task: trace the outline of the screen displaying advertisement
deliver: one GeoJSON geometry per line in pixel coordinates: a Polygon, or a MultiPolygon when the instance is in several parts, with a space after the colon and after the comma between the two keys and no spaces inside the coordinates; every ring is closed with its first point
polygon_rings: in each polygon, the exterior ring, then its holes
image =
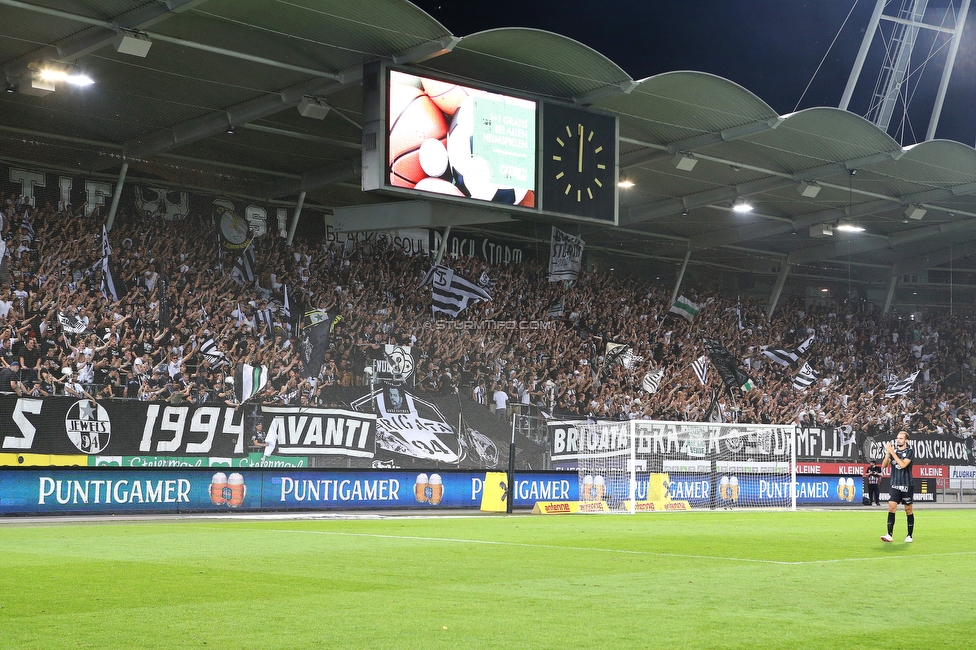
{"type": "Polygon", "coordinates": [[[65,470],[46,468],[38,470],[13,470],[0,472],[0,514],[59,514],[141,512],[172,513],[186,511],[222,510],[229,508],[252,509],[261,507],[260,473],[252,472],[141,470],[115,470],[93,469],[65,470]]]}
{"type": "Polygon", "coordinates": [[[389,69],[387,96],[387,178],[391,187],[447,196],[531,208],[537,208],[536,172],[537,164],[537,102],[389,69]]]}
{"type": "MultiPolygon", "coordinates": [[[[0,470],[0,514],[65,514],[135,512],[173,513],[195,511],[320,510],[479,508],[485,493],[486,472],[378,470],[239,469],[232,467],[145,469],[100,467],[96,468],[25,468],[0,470]]],[[[519,508],[531,508],[538,501],[568,501],[578,499],[578,481],[575,473],[532,472],[516,474],[513,505],[519,508]]]]}
{"type": "MultiPolygon", "coordinates": [[[[110,467],[74,468],[26,468],[0,469],[0,514],[63,514],[137,512],[173,513],[195,511],[226,512],[260,510],[326,510],[479,508],[487,494],[507,494],[507,485],[486,486],[486,480],[499,480],[499,473],[447,470],[435,471],[302,469],[217,467],[203,468],[141,469],[110,467]]],[[[512,493],[515,508],[531,508],[538,502],[579,501],[580,495],[579,477],[574,471],[517,472],[512,493]]],[[[862,480],[851,477],[797,476],[797,502],[801,505],[861,505],[862,480]]],[[[671,501],[687,501],[693,509],[730,507],[710,478],[688,473],[672,473],[667,488],[671,501]]],[[[779,508],[789,493],[789,476],[762,476],[739,474],[734,500],[779,508]]],[[[629,498],[625,481],[607,477],[606,501],[618,502],[629,498]]],[[[935,479],[915,479],[915,497],[917,501],[935,500],[935,479]]],[[[648,499],[648,481],[645,477],[635,486],[638,501],[648,499]]],[[[882,499],[887,499],[887,483],[882,483],[882,499]]]]}

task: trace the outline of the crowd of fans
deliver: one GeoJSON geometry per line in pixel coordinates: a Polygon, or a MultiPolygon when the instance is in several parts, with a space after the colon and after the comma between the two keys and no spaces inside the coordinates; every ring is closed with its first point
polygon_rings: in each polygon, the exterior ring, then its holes
{"type": "Polygon", "coordinates": [[[294,404],[335,404],[330,387],[364,384],[364,367],[382,356],[384,344],[412,345],[420,352],[415,372],[419,390],[465,394],[493,409],[520,402],[560,417],[637,418],[701,421],[715,400],[726,421],[853,427],[860,430],[969,433],[973,432],[974,332],[972,315],[929,313],[921,320],[895,315],[883,316],[869,303],[809,305],[786,300],[767,321],[764,301],[683,287],[682,292],[703,307],[690,322],[669,313],[671,288],[646,279],[584,272],[576,283],[550,283],[545,265],[534,261],[495,267],[473,257],[443,261],[473,282],[485,282],[493,299],[472,304],[455,320],[431,314],[431,288],[417,288],[431,263],[426,255],[407,255],[379,241],[353,246],[300,242],[289,248],[275,232],[255,239],[256,278],[252,283],[234,272],[235,254],[223,250],[210,215],[173,222],[119,215],[109,236],[111,266],[118,299],[107,298],[102,283],[102,221],[47,205],[34,209],[11,196],[4,210],[5,257],[0,270],[0,390],[38,396],[57,395],[236,404],[230,378],[237,363],[268,366],[271,380],[262,400],[294,404]],[[308,308],[339,316],[321,372],[306,378],[296,352],[297,315],[308,308]],[[713,368],[704,386],[690,364],[705,354],[704,338],[718,339],[742,364],[757,388],[727,391],[713,368]],[[792,387],[798,366],[779,366],[762,353],[765,346],[790,350],[814,335],[802,358],[820,375],[805,391],[792,387]],[[629,343],[635,361],[603,369],[607,342],[629,343]],[[907,396],[884,398],[887,382],[917,372],[920,377],[907,396]],[[665,370],[657,392],[644,391],[640,379],[652,369],[665,370]],[[66,333],[62,321],[84,325],[84,332],[66,333]],[[282,309],[287,285],[291,317],[282,309]]]}

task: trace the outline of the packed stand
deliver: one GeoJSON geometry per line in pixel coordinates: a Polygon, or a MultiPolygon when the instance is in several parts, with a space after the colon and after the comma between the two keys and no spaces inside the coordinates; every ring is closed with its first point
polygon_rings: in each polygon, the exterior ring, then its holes
{"type": "Polygon", "coordinates": [[[268,366],[272,379],[260,400],[293,404],[333,404],[330,387],[363,385],[365,367],[391,343],[418,346],[417,390],[462,394],[503,413],[509,404],[536,405],[550,416],[701,421],[715,397],[727,421],[856,427],[860,431],[973,432],[973,316],[932,314],[922,323],[895,315],[884,318],[867,302],[833,307],[784,302],[767,323],[762,301],[723,296],[705,289],[681,291],[704,307],[690,322],[669,313],[671,286],[608,274],[584,273],[576,283],[549,283],[546,268],[536,261],[494,268],[473,257],[444,262],[473,282],[488,280],[492,301],[473,303],[456,320],[432,318],[430,288],[417,289],[431,261],[423,255],[410,256],[376,242],[351,247],[298,242],[291,249],[274,233],[254,240],[257,279],[251,284],[233,276],[234,257],[222,249],[210,216],[177,222],[143,220],[120,213],[110,234],[111,264],[119,300],[105,299],[101,284],[101,218],[50,207],[30,211],[30,226],[22,225],[25,208],[13,196],[4,213],[5,256],[0,299],[1,390],[37,396],[61,395],[237,405],[229,379],[237,363],[268,366]],[[311,308],[339,315],[322,371],[315,377],[303,377],[294,344],[297,320],[282,313],[284,286],[288,287],[292,315],[311,308]],[[705,353],[703,338],[717,339],[742,362],[758,389],[727,392],[714,371],[703,387],[690,365],[705,353]],[[816,337],[803,357],[820,375],[806,391],[792,387],[796,370],[770,362],[762,347],[794,348],[812,334],[816,337]],[[606,343],[628,343],[639,360],[629,369],[618,364],[602,374],[606,343]],[[907,396],[885,399],[886,379],[918,371],[922,374],[907,396]],[[641,389],[641,376],[658,367],[666,371],[654,395],[641,389]],[[84,325],[85,334],[63,333],[58,314],[84,325]],[[549,315],[563,298],[563,313],[549,315]]]}

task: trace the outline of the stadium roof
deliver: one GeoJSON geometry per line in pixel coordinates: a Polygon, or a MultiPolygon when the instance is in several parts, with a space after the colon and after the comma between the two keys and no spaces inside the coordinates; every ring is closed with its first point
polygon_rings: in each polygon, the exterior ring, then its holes
{"type": "MultiPolygon", "coordinates": [[[[676,269],[687,256],[691,264],[787,280],[784,270],[815,281],[853,282],[885,294],[891,279],[953,264],[956,270],[976,267],[964,258],[976,252],[976,150],[952,141],[930,141],[906,149],[861,117],[833,108],[813,108],[783,117],[747,90],[727,80],[699,72],[677,71],[637,81],[600,53],[556,33],[520,28],[490,30],[459,38],[406,0],[248,0],[0,0],[0,58],[9,91],[28,89],[30,64],[45,60],[73,61],[97,82],[88,89],[61,88],[43,97],[17,92],[0,93],[0,159],[71,172],[117,177],[123,162],[129,162],[129,178],[163,179],[178,187],[294,205],[301,190],[306,192],[305,205],[326,210],[396,200],[359,191],[363,65],[377,59],[613,112],[620,120],[620,169],[635,186],[620,191],[620,226],[581,224],[566,228],[583,236],[589,249],[631,258],[658,260],[676,269]],[[122,34],[147,36],[152,48],[144,58],[115,50],[122,34]],[[303,117],[296,108],[306,95],[321,98],[332,108],[323,120],[303,117]],[[848,234],[834,229],[841,223],[861,225],[866,231],[848,234]],[[746,200],[755,208],[747,214],[732,210],[735,201],[746,200]]],[[[508,221],[488,229],[514,237],[548,239],[538,222],[508,221]]]]}

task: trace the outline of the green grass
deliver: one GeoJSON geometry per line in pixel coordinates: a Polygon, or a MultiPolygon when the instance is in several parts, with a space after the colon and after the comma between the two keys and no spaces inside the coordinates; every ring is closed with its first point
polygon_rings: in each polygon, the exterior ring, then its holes
{"type": "Polygon", "coordinates": [[[881,511],[721,512],[559,517],[501,516],[335,520],[269,520],[209,519],[91,523],[2,521],[0,528],[0,643],[3,648],[490,648],[970,648],[976,623],[973,601],[976,572],[976,511],[919,509],[915,544],[905,545],[905,515],[899,511],[894,544],[881,544],[885,514],[881,511]]]}

